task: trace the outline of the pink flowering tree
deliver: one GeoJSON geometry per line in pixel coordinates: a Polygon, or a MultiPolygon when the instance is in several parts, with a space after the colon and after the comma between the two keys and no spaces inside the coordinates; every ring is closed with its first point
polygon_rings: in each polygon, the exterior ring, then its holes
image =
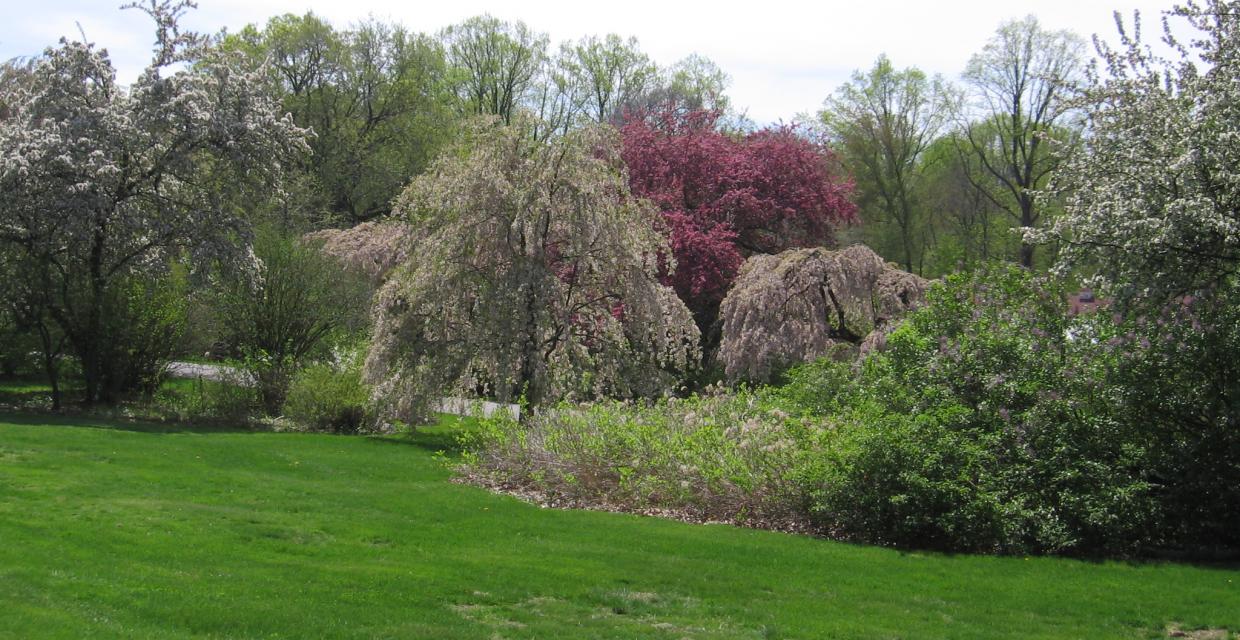
{"type": "Polygon", "coordinates": [[[634,118],[622,127],[623,152],[633,193],[655,202],[669,228],[671,253],[677,268],[664,278],[694,312],[700,327],[707,330],[717,317],[719,304],[731,285],[744,259],[750,255],[776,253],[790,248],[832,245],[836,228],[855,219],[855,206],[851,201],[852,181],[835,170],[834,156],[824,144],[802,136],[791,126],[771,127],[740,136],[723,133],[718,128],[721,112],[702,110],[683,112],[670,109],[640,118],[634,118]]]}

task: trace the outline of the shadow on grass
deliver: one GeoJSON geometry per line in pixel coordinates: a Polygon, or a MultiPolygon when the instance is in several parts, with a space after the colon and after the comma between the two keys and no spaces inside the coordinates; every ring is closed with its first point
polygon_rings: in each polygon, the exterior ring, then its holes
{"type": "Polygon", "coordinates": [[[201,423],[187,424],[170,422],[165,423],[115,416],[85,415],[69,415],[61,414],[0,411],[0,422],[28,426],[58,426],[88,428],[158,434],[187,433],[259,433],[263,431],[227,423],[201,423]]]}
{"type": "Polygon", "coordinates": [[[449,429],[435,428],[436,429],[419,430],[410,435],[386,436],[370,438],[373,442],[394,445],[412,446],[433,453],[441,452],[450,457],[459,457],[464,450],[457,438],[458,431],[449,429]]]}
{"type": "Polygon", "coordinates": [[[419,426],[411,434],[377,437],[370,438],[374,442],[395,445],[411,446],[433,453],[443,452],[448,457],[459,457],[464,451],[464,447],[460,441],[460,436],[478,427],[476,420],[470,417],[461,417],[442,413],[435,424],[419,426]]]}

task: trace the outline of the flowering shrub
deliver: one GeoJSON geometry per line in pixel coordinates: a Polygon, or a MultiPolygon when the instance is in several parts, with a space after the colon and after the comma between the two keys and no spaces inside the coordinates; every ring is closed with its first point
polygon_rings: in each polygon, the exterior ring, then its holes
{"type": "Polygon", "coordinates": [[[1146,541],[1157,504],[1147,478],[1132,471],[1140,465],[1144,450],[1114,409],[1113,390],[1104,384],[1115,359],[1094,341],[1114,331],[1103,318],[1070,319],[1062,289],[1016,268],[1002,268],[972,276],[955,276],[930,290],[928,307],[912,314],[888,339],[888,350],[867,362],[852,391],[853,397],[835,413],[830,457],[807,471],[816,516],[854,537],[881,542],[950,549],[1013,552],[1065,552],[1126,551],[1146,541]]]}
{"type": "Polygon", "coordinates": [[[633,510],[667,509],[696,518],[798,528],[865,542],[948,550],[1011,553],[1129,554],[1167,547],[1190,550],[1237,547],[1240,489],[1236,416],[1240,415],[1240,309],[1225,292],[1178,301],[1159,317],[1068,316],[1062,287],[1012,266],[949,278],[928,292],[929,306],[914,312],[888,338],[888,348],[857,365],[825,359],[789,371],[786,385],[757,392],[642,405],[612,403],[536,414],[526,425],[506,419],[488,421],[474,439],[466,473],[482,482],[533,493],[553,503],[602,505],[633,510]]]}
{"type": "Polygon", "coordinates": [[[695,520],[725,521],[785,528],[803,528],[806,524],[799,491],[791,479],[807,424],[764,404],[754,394],[745,394],[665,400],[649,404],[610,402],[578,407],[564,405],[536,414],[523,424],[502,413],[482,421],[481,428],[470,436],[464,472],[481,483],[532,494],[551,504],[599,505],[617,509],[670,511],[695,520]]]}

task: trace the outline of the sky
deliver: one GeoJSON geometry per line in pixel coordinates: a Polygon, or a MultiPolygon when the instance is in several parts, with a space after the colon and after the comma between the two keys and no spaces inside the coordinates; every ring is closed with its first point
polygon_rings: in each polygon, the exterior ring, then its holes
{"type": "MultiPolygon", "coordinates": [[[[1071,30],[1088,39],[1096,34],[1115,42],[1114,11],[1120,11],[1130,22],[1133,9],[1140,10],[1148,39],[1161,35],[1160,14],[1175,0],[851,0],[760,0],[743,4],[719,1],[643,0],[597,2],[462,0],[426,2],[419,0],[198,0],[199,8],[188,13],[183,25],[202,32],[235,31],[250,23],[261,24],[274,15],[312,11],[341,28],[369,16],[399,22],[411,30],[432,33],[472,16],[487,13],[505,20],[521,20],[551,38],[552,43],[609,33],[637,37],[644,52],[663,66],[696,52],[713,60],[732,78],[728,93],[734,106],[757,123],[790,122],[800,113],[813,113],[855,70],[868,69],[882,52],[899,68],[914,66],[956,81],[972,54],[978,52],[1003,21],[1033,14],[1048,28],[1071,30]]],[[[80,39],[83,31],[88,39],[109,50],[121,82],[131,82],[150,58],[152,29],[146,15],[134,10],[118,11],[121,0],[5,0],[4,20],[0,25],[0,60],[37,54],[63,36],[80,39]]]]}

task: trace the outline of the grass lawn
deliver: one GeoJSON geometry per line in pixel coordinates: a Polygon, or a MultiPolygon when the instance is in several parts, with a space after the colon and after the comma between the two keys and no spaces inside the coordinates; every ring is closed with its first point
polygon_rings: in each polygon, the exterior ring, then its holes
{"type": "Polygon", "coordinates": [[[449,481],[451,474],[434,453],[451,446],[450,425],[427,430],[410,440],[201,430],[74,419],[0,415],[0,637],[525,638],[1137,638],[1164,635],[1167,627],[1240,629],[1240,570],[1182,565],[934,555],[849,545],[776,533],[595,512],[547,510],[449,481]]]}

